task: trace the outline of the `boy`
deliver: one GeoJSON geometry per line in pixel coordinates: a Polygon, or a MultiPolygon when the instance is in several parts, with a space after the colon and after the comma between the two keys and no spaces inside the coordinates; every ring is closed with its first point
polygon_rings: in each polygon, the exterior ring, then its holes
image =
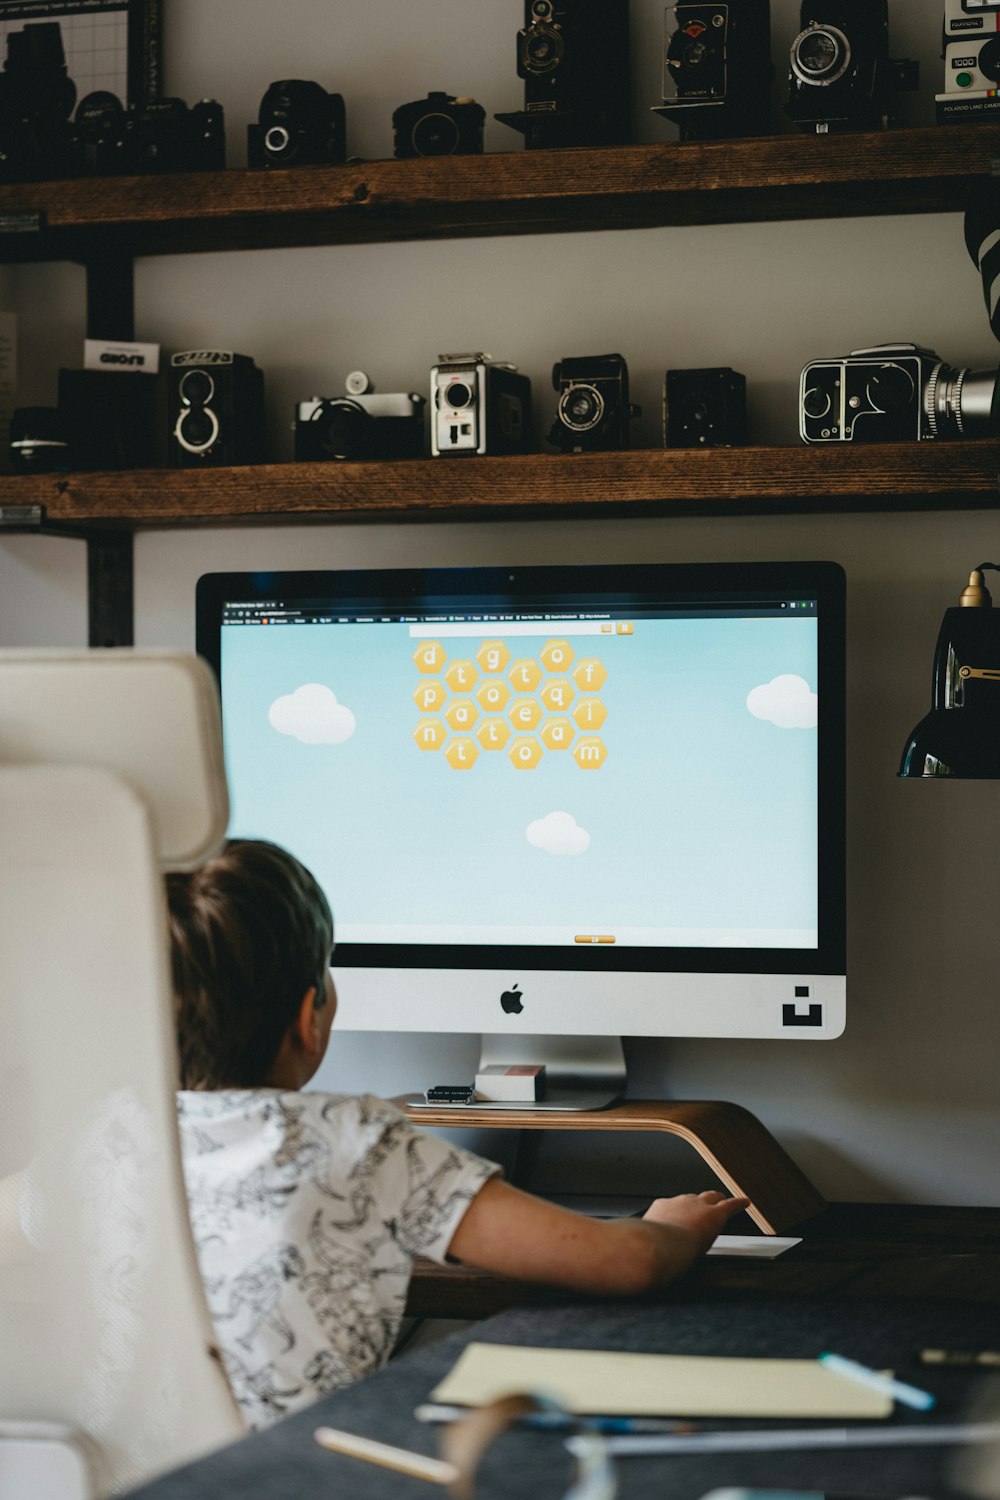
{"type": "Polygon", "coordinates": [[[262,841],[235,841],[197,871],[167,876],[174,993],[182,1088],[178,1103],[184,1169],[196,1246],[213,1320],[233,1390],[250,1427],[258,1427],[376,1369],[389,1358],[399,1329],[414,1255],[458,1260],[500,1273],[592,1293],[638,1293],[666,1283],[687,1270],[746,1201],[712,1192],[655,1200],[642,1219],[594,1220],[544,1202],[501,1181],[498,1166],[415,1129],[396,1108],[375,1098],[301,1092],[323,1062],[337,1003],[329,968],[334,926],[326,898],[309,872],[286,851],[262,841]]]}

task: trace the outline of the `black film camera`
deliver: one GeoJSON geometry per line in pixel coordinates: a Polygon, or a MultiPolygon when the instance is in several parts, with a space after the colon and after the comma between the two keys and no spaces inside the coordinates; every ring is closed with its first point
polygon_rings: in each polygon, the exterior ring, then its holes
{"type": "Polygon", "coordinates": [[[468,454],[527,452],[531,439],[531,390],[529,377],[518,372],[515,365],[494,360],[486,353],[441,355],[430,373],[431,395],[431,451],[434,456],[468,454]]]}
{"type": "Polygon", "coordinates": [[[190,108],[180,98],[166,98],[123,109],[116,96],[99,94],[80,102],[88,106],[80,128],[85,129],[86,149],[94,171],[100,174],[140,174],[222,169],[225,164],[224,112],[220,103],[204,99],[190,108]]]}
{"type": "Polygon", "coordinates": [[[664,386],[663,415],[664,446],[671,448],[742,446],[747,442],[746,381],[743,375],[727,367],[666,371],[664,386]]]}
{"type": "Polygon", "coordinates": [[[619,353],[600,356],[566,358],[553,366],[552,383],[559,394],[556,417],[548,436],[549,442],[565,451],[577,451],[623,449],[629,447],[629,420],[642,414],[641,409],[629,401],[628,365],[619,353]]]}
{"type": "Polygon", "coordinates": [[[422,456],[424,440],[423,415],[426,399],[415,393],[374,394],[371,382],[363,371],[353,371],[346,377],[346,396],[333,398],[317,397],[298,403],[294,428],[294,456],[297,461],[330,460],[400,459],[422,456]]]}
{"type": "Polygon", "coordinates": [[[996,116],[1000,108],[1000,0],[944,0],[943,44],[944,74],[943,92],[935,96],[938,123],[975,121],[996,116]]]}
{"type": "Polygon", "coordinates": [[[959,369],[945,364],[935,352],[907,342],[855,351],[845,358],[812,362],[804,367],[800,380],[800,434],[805,443],[913,441],[987,436],[998,432],[1000,369],[979,370],[959,369]]]}
{"type": "Polygon", "coordinates": [[[251,357],[223,350],[192,350],[171,355],[169,374],[169,463],[175,467],[184,467],[253,464],[264,460],[264,414],[263,375],[251,357]]]}
{"type": "Polygon", "coordinates": [[[79,168],[74,135],[69,118],[76,100],[76,85],[68,76],[59,22],[28,24],[20,31],[8,33],[6,60],[0,78],[0,182],[34,181],[75,175],[79,168]]]}
{"type": "Polygon", "coordinates": [[[114,470],[154,467],[161,458],[162,423],[161,383],[159,375],[125,370],[63,369],[58,372],[59,414],[69,447],[74,470],[114,470]]]}
{"type": "Polygon", "coordinates": [[[394,133],[394,153],[396,158],[406,158],[460,154],[482,153],[485,111],[474,99],[451,96],[443,92],[430,92],[426,99],[402,105],[394,111],[392,118],[394,133]]]}
{"type": "Polygon", "coordinates": [[[919,79],[919,63],[904,59],[889,59],[888,0],[802,0],[800,30],[790,47],[788,115],[802,129],[822,134],[832,130],[873,129],[890,124],[892,96],[898,91],[916,89],[919,79]]]}
{"type": "Polygon", "coordinates": [[[338,93],[329,93],[317,82],[293,79],[271,82],[260,103],[257,123],[249,125],[247,130],[248,166],[255,169],[306,164],[344,163],[346,156],[346,111],[343,96],[338,93]]]}
{"type": "Polygon", "coordinates": [[[665,36],[662,91],[663,103],[652,110],[677,123],[682,140],[719,138],[767,133],[770,126],[770,89],[773,76],[770,49],[770,0],[732,0],[728,3],[695,2],[669,6],[665,13],[665,36]]]}
{"type": "Polygon", "coordinates": [[[601,146],[626,143],[629,138],[629,59],[628,0],[525,0],[525,23],[517,37],[517,73],[524,81],[524,107],[520,111],[497,114],[495,119],[523,133],[528,149],[575,146],[601,146]]]}

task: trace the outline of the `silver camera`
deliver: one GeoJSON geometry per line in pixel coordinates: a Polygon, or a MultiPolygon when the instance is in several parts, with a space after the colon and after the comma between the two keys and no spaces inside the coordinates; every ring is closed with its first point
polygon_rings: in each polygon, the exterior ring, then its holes
{"type": "Polygon", "coordinates": [[[855,351],[845,358],[807,363],[800,376],[799,418],[801,439],[807,443],[840,442],[872,443],[988,436],[996,432],[1000,368],[983,370],[959,369],[946,364],[933,351],[911,343],[881,345],[855,351]]]}
{"type": "Polygon", "coordinates": [[[346,396],[331,398],[315,397],[297,404],[294,428],[294,456],[296,461],[391,459],[418,457],[423,453],[424,434],[423,413],[426,398],[416,393],[374,394],[374,387],[364,371],[353,371],[346,378],[346,396]]]}
{"type": "Polygon", "coordinates": [[[483,353],[439,355],[439,363],[431,368],[431,450],[433,455],[513,453],[527,451],[531,440],[531,394],[529,376],[518,373],[515,365],[498,361],[483,353]]]}
{"type": "Polygon", "coordinates": [[[935,96],[938,123],[965,122],[991,118],[1000,112],[1000,0],[945,0],[943,42],[944,75],[943,92],[935,96]]]}

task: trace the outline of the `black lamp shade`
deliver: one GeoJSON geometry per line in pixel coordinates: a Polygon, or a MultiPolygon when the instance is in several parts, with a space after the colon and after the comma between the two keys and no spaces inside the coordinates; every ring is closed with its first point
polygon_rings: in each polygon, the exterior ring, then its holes
{"type": "Polygon", "coordinates": [[[913,728],[903,752],[899,775],[905,777],[1000,778],[1000,611],[987,607],[953,607],[945,611],[935,652],[931,711],[913,728]]]}

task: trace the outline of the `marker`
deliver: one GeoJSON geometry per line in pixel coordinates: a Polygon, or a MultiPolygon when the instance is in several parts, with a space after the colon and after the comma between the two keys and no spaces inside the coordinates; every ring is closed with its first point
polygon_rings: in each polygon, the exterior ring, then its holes
{"type": "MultiPolygon", "coordinates": [[[[661,1433],[686,1434],[695,1431],[690,1423],[651,1418],[636,1418],[616,1416],[589,1416],[577,1418],[567,1413],[539,1411],[525,1414],[518,1419],[518,1425],[549,1430],[570,1431],[582,1426],[603,1433],[625,1434],[646,1433],[661,1433]]],[[[457,1421],[467,1416],[475,1408],[427,1403],[416,1407],[414,1415],[423,1423],[443,1423],[457,1421]]]]}
{"type": "Polygon", "coordinates": [[[932,1394],[883,1374],[864,1365],[833,1353],[825,1352],[818,1355],[818,1361],[827,1369],[851,1379],[864,1386],[892,1397],[896,1400],[914,1409],[927,1410],[935,1405],[936,1399],[932,1394]]]}
{"type": "Polygon", "coordinates": [[[919,1358],[921,1363],[927,1365],[957,1367],[979,1367],[1000,1369],[1000,1351],[992,1350],[951,1350],[928,1348],[920,1351],[919,1358]]]}

